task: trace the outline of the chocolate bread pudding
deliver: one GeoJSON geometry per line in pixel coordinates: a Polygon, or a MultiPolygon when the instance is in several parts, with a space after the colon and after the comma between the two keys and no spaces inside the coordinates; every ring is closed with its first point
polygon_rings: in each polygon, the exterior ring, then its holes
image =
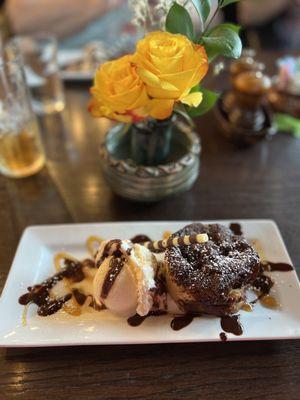
{"type": "Polygon", "coordinates": [[[206,243],[168,248],[165,253],[165,267],[167,287],[171,296],[182,310],[189,313],[206,313],[220,316],[234,313],[238,311],[245,302],[245,291],[255,279],[259,271],[260,260],[258,254],[242,236],[234,235],[227,227],[217,224],[205,225],[198,222],[187,226],[172,235],[172,237],[181,237],[185,235],[193,235],[201,233],[206,233],[209,239],[206,243]]]}

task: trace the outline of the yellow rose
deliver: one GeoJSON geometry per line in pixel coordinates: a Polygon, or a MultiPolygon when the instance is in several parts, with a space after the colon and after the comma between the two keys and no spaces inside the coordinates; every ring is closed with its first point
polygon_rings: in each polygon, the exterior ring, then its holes
{"type": "Polygon", "coordinates": [[[174,103],[178,101],[191,106],[198,106],[202,100],[202,92],[196,92],[190,93],[191,88],[198,84],[203,78],[207,72],[208,68],[208,59],[204,47],[193,43],[186,37],[180,34],[172,34],[167,32],[157,31],[148,34],[141,40],[137,44],[137,49],[133,59],[137,66],[137,72],[142,81],[145,83],[148,95],[152,100],[148,104],[148,111],[153,118],[162,119],[169,117],[173,111],[174,103]]]}
{"type": "Polygon", "coordinates": [[[89,110],[94,117],[105,117],[123,122],[133,122],[145,117],[145,112],[144,107],[149,100],[144,83],[137,74],[135,65],[132,61],[132,55],[127,55],[116,60],[107,62],[100,66],[96,73],[94,81],[94,85],[91,89],[92,99],[89,104],[89,110]]]}

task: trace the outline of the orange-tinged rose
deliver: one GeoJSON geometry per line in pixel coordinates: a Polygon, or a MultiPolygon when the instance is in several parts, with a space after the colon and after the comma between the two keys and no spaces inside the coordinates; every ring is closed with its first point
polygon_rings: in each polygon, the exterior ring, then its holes
{"type": "Polygon", "coordinates": [[[94,85],[91,89],[92,99],[89,104],[89,110],[94,117],[105,117],[123,122],[134,122],[146,116],[144,106],[148,103],[149,99],[146,90],[145,85],[137,73],[136,66],[132,61],[132,55],[127,55],[115,60],[107,62],[101,65],[97,71],[94,80],[94,85]]]}
{"type": "Polygon", "coordinates": [[[191,106],[198,106],[202,100],[202,96],[201,92],[196,92],[190,93],[191,88],[198,84],[203,78],[207,72],[208,68],[208,59],[204,47],[193,43],[186,37],[180,34],[172,34],[167,32],[158,31],[150,33],[137,43],[137,49],[133,59],[137,66],[137,73],[146,86],[147,92],[150,98],[154,99],[149,102],[147,107],[150,114],[153,118],[163,119],[169,117],[173,111],[174,103],[178,101],[191,106]]]}

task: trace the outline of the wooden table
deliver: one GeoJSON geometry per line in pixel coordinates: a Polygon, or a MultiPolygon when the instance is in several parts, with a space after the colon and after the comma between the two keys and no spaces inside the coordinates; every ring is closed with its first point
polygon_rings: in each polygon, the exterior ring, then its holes
{"type": "MultiPolygon", "coordinates": [[[[200,177],[190,192],[155,204],[137,204],[126,201],[114,195],[101,176],[97,147],[102,134],[108,126],[107,122],[92,120],[86,110],[88,95],[85,86],[67,86],[67,107],[62,115],[48,117],[43,120],[43,134],[48,158],[47,167],[36,176],[22,180],[11,180],[0,176],[0,290],[3,286],[18,242],[24,228],[29,225],[80,222],[143,220],[197,220],[206,219],[271,218],[278,223],[292,258],[299,273],[300,261],[300,225],[299,221],[300,185],[300,141],[286,134],[279,134],[270,141],[263,142],[247,150],[237,150],[218,134],[214,116],[210,114],[198,121],[198,128],[203,146],[200,177]]],[[[145,346],[117,346],[35,349],[0,349],[0,400],[17,399],[32,400],[45,398],[58,400],[139,399],[209,399],[213,400],[240,399],[300,400],[300,341],[149,345],[145,346]]]]}

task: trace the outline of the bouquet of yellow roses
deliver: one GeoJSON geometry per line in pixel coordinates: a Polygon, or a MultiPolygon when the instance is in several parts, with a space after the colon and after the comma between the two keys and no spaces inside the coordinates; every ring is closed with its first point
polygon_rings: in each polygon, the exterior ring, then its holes
{"type": "Polygon", "coordinates": [[[242,48],[241,42],[238,35],[239,27],[232,24],[222,24],[210,29],[210,24],[219,9],[237,0],[219,0],[217,9],[212,13],[211,6],[211,0],[191,0],[202,22],[203,30],[198,36],[195,32],[191,17],[186,8],[174,1],[166,17],[166,31],[156,31],[149,33],[142,39],[138,41],[135,53],[102,64],[96,72],[93,86],[91,90],[92,98],[89,105],[89,110],[94,117],[104,117],[126,123],[134,123],[151,118],[158,120],[163,120],[169,118],[175,109],[179,108],[191,116],[201,115],[213,106],[217,98],[217,94],[205,89],[200,85],[208,70],[210,62],[218,55],[236,58],[240,56],[242,48]]]}

